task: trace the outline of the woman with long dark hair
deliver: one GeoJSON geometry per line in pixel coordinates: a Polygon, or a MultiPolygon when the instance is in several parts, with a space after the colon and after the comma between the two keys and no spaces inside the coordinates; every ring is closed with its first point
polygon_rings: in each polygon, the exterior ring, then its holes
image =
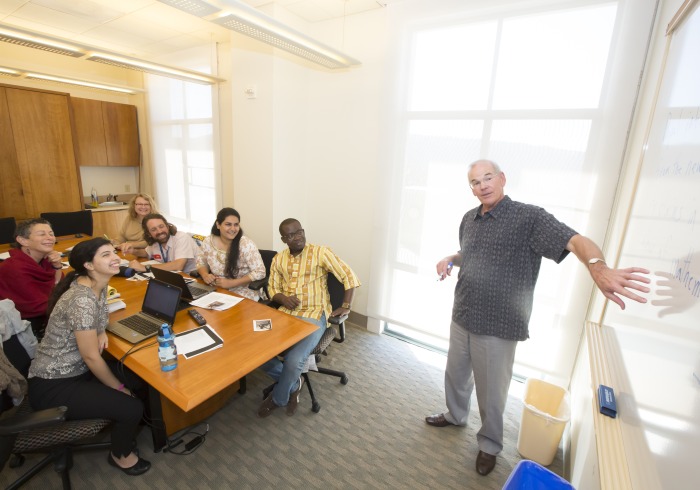
{"type": "Polygon", "coordinates": [[[226,207],[219,211],[215,222],[212,227],[210,235],[204,239],[197,257],[197,270],[204,281],[208,284],[218,286],[245,297],[257,301],[259,297],[257,292],[246,287],[250,282],[264,278],[266,273],[262,258],[254,242],[245,235],[240,225],[240,215],[234,208],[226,207]]]}
{"type": "MultiPolygon", "coordinates": [[[[77,244],[71,252],[69,262],[73,270],[55,286],[48,307],[49,319],[45,334],[29,370],[29,390],[31,407],[36,410],[60,406],[68,407],[66,417],[73,420],[100,418],[112,420],[111,451],[108,455],[108,463],[131,475],[140,475],[150,468],[150,463],[140,458],[133,450],[135,437],[143,411],[143,405],[124,384],[123,375],[117,371],[117,363],[109,364],[101,357],[109,342],[105,330],[108,323],[108,312],[106,302],[106,290],[109,279],[119,271],[120,260],[113,245],[105,238],[95,238],[77,244]]],[[[134,380],[129,379],[129,386],[134,386],[134,380]]]]}

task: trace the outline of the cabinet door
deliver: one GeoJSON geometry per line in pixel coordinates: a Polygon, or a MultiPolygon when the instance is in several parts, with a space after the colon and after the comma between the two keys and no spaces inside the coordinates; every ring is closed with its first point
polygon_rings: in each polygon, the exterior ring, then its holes
{"type": "Polygon", "coordinates": [[[102,112],[102,102],[98,100],[86,99],[71,97],[71,105],[73,110],[74,138],[77,164],[83,166],[109,166],[105,136],[102,112]]]}
{"type": "Polygon", "coordinates": [[[113,166],[140,166],[140,153],[137,114],[136,106],[106,102],[102,102],[102,110],[108,162],[113,166]]]}
{"type": "Polygon", "coordinates": [[[111,239],[115,239],[119,234],[122,225],[128,215],[128,209],[123,209],[121,210],[93,211],[93,236],[101,236],[106,235],[111,239]]]}
{"type": "Polygon", "coordinates": [[[54,212],[75,211],[83,208],[80,190],[80,182],[75,159],[70,121],[68,95],[20,89],[6,88],[6,94],[12,130],[27,211],[27,215],[15,218],[38,217],[40,213],[50,211],[54,212]]]}
{"type": "Polygon", "coordinates": [[[15,147],[5,89],[0,86],[0,196],[0,217],[14,217],[18,219],[29,216],[23,193],[23,184],[15,147]]]}

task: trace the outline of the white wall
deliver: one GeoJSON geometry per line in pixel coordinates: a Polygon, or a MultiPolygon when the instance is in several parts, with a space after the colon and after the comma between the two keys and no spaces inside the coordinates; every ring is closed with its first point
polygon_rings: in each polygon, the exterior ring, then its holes
{"type": "MultiPolygon", "coordinates": [[[[233,37],[231,86],[233,122],[230,137],[233,147],[233,175],[232,196],[224,195],[224,202],[231,202],[242,215],[242,223],[246,233],[254,239],[260,248],[283,249],[283,245],[279,238],[278,225],[284,218],[295,217],[301,221],[309,242],[328,245],[352,267],[365,285],[369,284],[373,219],[376,196],[382,192],[377,184],[380,167],[384,164],[379,158],[380,112],[386,47],[385,36],[385,11],[380,9],[348,18],[345,22],[345,47],[336,44],[343,28],[343,20],[337,20],[317,25],[310,35],[359,59],[363,65],[345,70],[330,71],[278,51],[272,57],[270,48],[237,36],[233,37]],[[251,100],[244,98],[243,91],[248,84],[257,84],[258,98],[251,100]]],[[[358,289],[352,310],[366,314],[368,287],[358,289]]]]}

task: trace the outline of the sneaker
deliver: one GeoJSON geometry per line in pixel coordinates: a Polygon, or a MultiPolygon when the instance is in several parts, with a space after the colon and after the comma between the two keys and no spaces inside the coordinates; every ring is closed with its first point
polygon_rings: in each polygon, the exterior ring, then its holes
{"type": "Polygon", "coordinates": [[[304,382],[304,378],[300,376],[299,381],[299,385],[298,389],[291,393],[286,412],[288,416],[294,415],[297,409],[300,395],[304,382]]]}

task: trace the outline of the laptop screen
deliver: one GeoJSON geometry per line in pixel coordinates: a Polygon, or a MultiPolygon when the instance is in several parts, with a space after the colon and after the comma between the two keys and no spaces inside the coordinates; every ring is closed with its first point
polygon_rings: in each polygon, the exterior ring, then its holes
{"type": "Polygon", "coordinates": [[[142,311],[166,322],[172,324],[178,309],[181,293],[181,289],[175,286],[153,279],[149,281],[142,307],[142,311]]]}

